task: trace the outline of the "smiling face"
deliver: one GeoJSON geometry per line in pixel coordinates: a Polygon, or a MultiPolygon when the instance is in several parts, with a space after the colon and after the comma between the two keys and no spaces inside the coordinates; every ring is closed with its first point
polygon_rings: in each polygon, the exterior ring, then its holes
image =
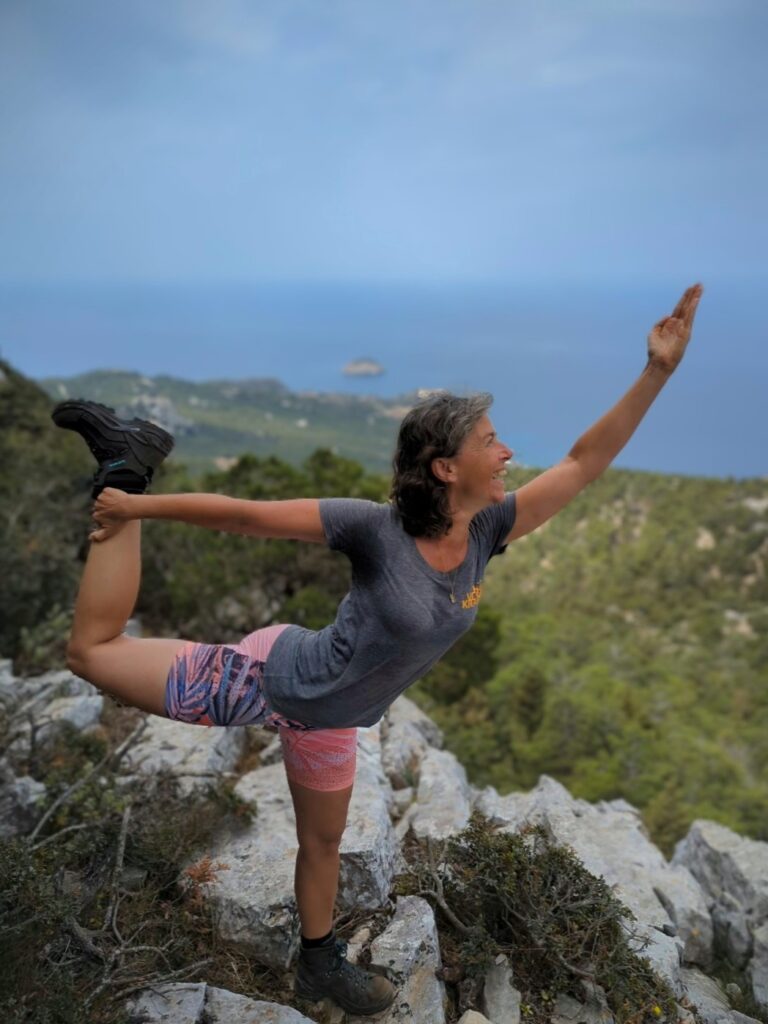
{"type": "Polygon", "coordinates": [[[505,492],[503,478],[506,472],[505,464],[514,454],[513,450],[499,440],[489,416],[483,415],[477,422],[453,458],[433,460],[433,473],[446,483],[450,491],[453,506],[473,512],[492,504],[503,502],[505,492]]]}

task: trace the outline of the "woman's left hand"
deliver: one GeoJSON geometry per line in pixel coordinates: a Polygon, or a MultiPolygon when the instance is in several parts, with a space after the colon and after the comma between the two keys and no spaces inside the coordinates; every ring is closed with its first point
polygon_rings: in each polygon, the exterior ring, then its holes
{"type": "Polygon", "coordinates": [[[89,534],[89,539],[97,542],[105,540],[117,533],[124,523],[133,518],[133,504],[131,499],[136,497],[116,488],[103,488],[93,507],[92,514],[96,529],[89,534]]]}
{"type": "Polygon", "coordinates": [[[669,373],[673,372],[682,359],[691,334],[695,314],[703,289],[700,283],[687,288],[671,315],[660,320],[653,328],[648,337],[648,351],[649,363],[669,373]]]}

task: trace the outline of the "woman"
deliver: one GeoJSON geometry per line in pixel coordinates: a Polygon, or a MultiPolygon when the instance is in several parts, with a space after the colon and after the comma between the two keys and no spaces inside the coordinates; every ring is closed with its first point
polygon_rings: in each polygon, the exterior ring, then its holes
{"type": "Polygon", "coordinates": [[[415,407],[404,419],[399,431],[390,504],[348,499],[246,501],[213,494],[148,495],[143,492],[174,440],[146,421],[121,422],[105,407],[86,402],[64,402],[53,411],[56,424],[81,433],[99,462],[94,485],[96,527],[78,595],[67,660],[72,670],[118,699],[152,713],[199,725],[259,724],[278,728],[295,810],[299,843],[295,881],[302,936],[296,992],[311,999],[329,995],[347,1011],[372,1015],[388,1006],[396,993],[387,979],[346,962],[346,945],[335,938],[332,918],[339,871],[339,850],[354,778],[356,726],[374,725],[398,694],[423,675],[471,624],[477,612],[485,564],[512,541],[535,530],[601,474],[622,449],[685,352],[702,288],[688,288],[671,316],[659,321],[648,337],[648,363],[631,390],[577,441],[563,460],[511,494],[504,494],[503,473],[513,453],[496,435],[489,417],[490,396],[435,395],[415,407]],[[234,646],[198,644],[176,639],[135,639],[122,634],[139,592],[141,519],[167,519],[240,534],[325,543],[348,554],[352,563],[352,588],[340,605],[335,623],[317,632],[280,624],[256,631],[234,646]]]}

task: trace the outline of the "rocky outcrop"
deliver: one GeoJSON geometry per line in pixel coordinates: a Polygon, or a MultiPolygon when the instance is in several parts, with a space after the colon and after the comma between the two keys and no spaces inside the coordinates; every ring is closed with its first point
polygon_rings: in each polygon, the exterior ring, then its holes
{"type": "MultiPolygon", "coordinates": [[[[562,784],[544,775],[531,791],[501,795],[494,789],[475,790],[454,755],[442,749],[440,730],[411,702],[401,696],[378,726],[358,731],[358,770],[342,847],[338,908],[361,916],[349,948],[350,956],[387,971],[398,985],[398,997],[381,1021],[444,1024],[446,1000],[435,915],[423,897],[393,895],[394,878],[404,865],[401,843],[407,836],[442,840],[461,831],[475,808],[504,831],[515,832],[528,823],[541,824],[558,844],[569,846],[592,875],[601,876],[636,916],[635,929],[648,944],[645,954],[678,996],[678,1020],[694,1020],[685,1001],[696,1005],[696,1019],[709,1024],[749,1024],[749,1019],[729,1008],[734,989],[708,977],[717,954],[726,955],[745,980],[755,1001],[768,1011],[768,844],[740,837],[721,824],[696,820],[669,862],[650,839],[638,810],[622,799],[592,803],[574,798],[562,784]]],[[[252,729],[200,729],[151,717],[139,742],[127,752],[124,774],[149,779],[170,771],[188,791],[225,775],[236,775],[247,748],[261,751],[237,782],[234,792],[257,807],[254,819],[238,831],[219,835],[206,852],[218,866],[205,889],[220,934],[277,971],[291,966],[300,936],[292,887],[297,841],[291,798],[276,738],[262,732],[258,743],[251,742],[252,729]]],[[[43,741],[65,722],[77,729],[97,728],[103,699],[90,685],[63,671],[25,680],[15,678],[8,663],[0,663],[0,705],[17,725],[6,759],[0,763],[0,836],[29,831],[39,816],[45,785],[13,767],[31,742],[43,741]]],[[[158,985],[132,1000],[131,1014],[145,1021],[297,1024],[312,1020],[294,1009],[200,984],[158,985]]],[[[478,990],[479,1009],[465,1012],[461,1024],[518,1024],[524,1015],[511,964],[501,955],[478,990]]],[[[558,993],[553,1003],[552,1021],[613,1024],[603,989],[583,983],[583,998],[558,993]]],[[[352,1022],[335,1008],[329,1020],[352,1022]]]]}

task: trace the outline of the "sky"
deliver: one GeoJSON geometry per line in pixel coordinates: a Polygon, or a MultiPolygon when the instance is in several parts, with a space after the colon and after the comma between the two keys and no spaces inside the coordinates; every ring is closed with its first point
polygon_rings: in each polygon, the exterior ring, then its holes
{"type": "Polygon", "coordinates": [[[690,283],[706,286],[684,366],[616,464],[672,472],[766,476],[765,396],[768,391],[768,312],[765,307],[768,224],[768,4],[763,0],[214,0],[0,0],[0,355],[31,376],[69,375],[105,367],[190,378],[277,376],[292,389],[361,390],[394,395],[413,385],[495,390],[505,398],[511,444],[521,431],[534,459],[549,460],[629,387],[644,363],[646,333],[690,283]],[[389,373],[369,385],[342,376],[344,362],[364,355],[381,361],[389,373]]]}
{"type": "Polygon", "coordinates": [[[768,87],[768,4],[763,0],[228,0],[71,0],[1,0],[0,19],[0,283],[314,281],[676,281],[760,280],[766,271],[765,231],[768,220],[768,87]]]}

